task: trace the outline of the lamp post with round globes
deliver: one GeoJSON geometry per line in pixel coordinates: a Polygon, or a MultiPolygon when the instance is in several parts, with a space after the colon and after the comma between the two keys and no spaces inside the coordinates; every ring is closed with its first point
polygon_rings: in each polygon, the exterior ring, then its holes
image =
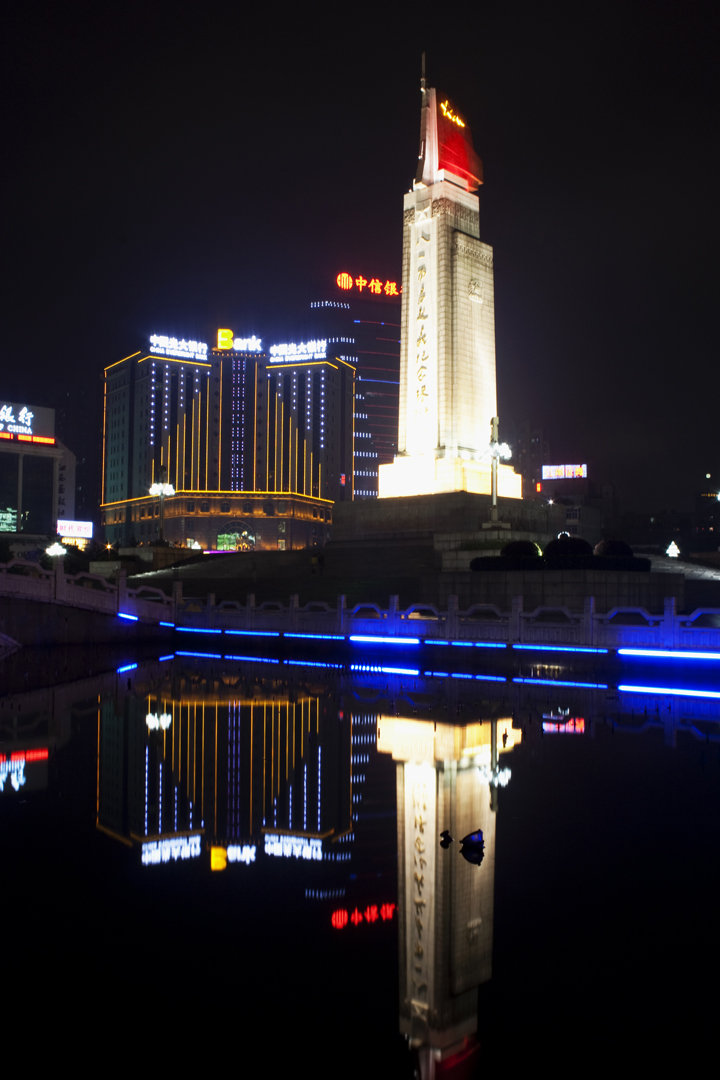
{"type": "Polygon", "coordinates": [[[164,539],[164,499],[175,494],[175,490],[172,484],[165,482],[156,482],[150,485],[149,492],[150,495],[159,497],[160,505],[159,539],[161,543],[164,539]]]}
{"type": "Polygon", "coordinates": [[[496,415],[491,422],[491,439],[490,443],[491,465],[491,491],[492,499],[491,522],[497,522],[497,499],[498,477],[498,464],[500,460],[509,460],[512,456],[508,443],[499,443],[499,419],[496,415]]]}

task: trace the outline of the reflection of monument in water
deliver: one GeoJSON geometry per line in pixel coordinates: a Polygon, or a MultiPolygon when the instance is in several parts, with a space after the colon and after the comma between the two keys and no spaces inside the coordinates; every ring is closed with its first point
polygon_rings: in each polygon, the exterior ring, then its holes
{"type": "Polygon", "coordinates": [[[454,724],[384,717],[379,721],[378,750],[389,753],[397,763],[400,1029],[420,1056],[423,1077],[433,1076],[437,1061],[471,1052],[478,1021],[478,986],[491,978],[493,934],[496,787],[508,780],[508,772],[499,767],[498,739],[503,750],[509,750],[521,739],[509,718],[484,723],[454,724]],[[485,855],[479,867],[460,857],[458,840],[482,829],[485,855]],[[447,850],[440,846],[440,835],[447,829],[455,841],[447,850]]]}
{"type": "MultiPolygon", "coordinates": [[[[398,453],[393,463],[380,467],[380,498],[459,491],[487,494],[491,493],[491,424],[497,412],[495,347],[493,249],[480,240],[478,187],[482,182],[482,164],[474,150],[468,124],[448,101],[422,79],[421,142],[417,172],[412,190],[405,195],[403,229],[403,278],[398,453]]],[[[498,465],[498,494],[521,499],[521,478],[509,465],[498,465]]]]}

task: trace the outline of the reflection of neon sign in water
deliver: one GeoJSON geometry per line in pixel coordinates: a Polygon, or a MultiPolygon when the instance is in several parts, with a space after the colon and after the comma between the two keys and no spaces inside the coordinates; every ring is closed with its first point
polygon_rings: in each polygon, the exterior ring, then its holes
{"type": "Polygon", "coordinates": [[[461,128],[466,127],[465,123],[458,114],[454,112],[449,103],[448,98],[444,102],[440,103],[440,108],[444,116],[461,128]]]}
{"type": "Polygon", "coordinates": [[[333,911],[331,917],[331,926],[336,929],[344,929],[349,923],[356,927],[364,923],[372,924],[381,921],[385,922],[393,919],[396,908],[395,903],[385,903],[379,906],[377,905],[369,905],[361,912],[357,907],[351,912],[344,908],[333,911]]]}
{"type": "Polygon", "coordinates": [[[585,732],[585,723],[584,718],[576,717],[567,717],[567,719],[549,714],[543,714],[543,721],[542,730],[546,733],[564,733],[581,734],[585,732]]]}
{"type": "Polygon", "coordinates": [[[0,755],[0,792],[5,791],[5,783],[8,779],[12,788],[16,791],[26,784],[25,765],[35,762],[48,760],[49,753],[47,748],[40,748],[35,750],[21,751],[12,753],[9,759],[4,755],[0,755]]]}
{"type": "Polygon", "coordinates": [[[142,848],[142,865],[152,865],[199,857],[201,853],[201,840],[199,835],[175,837],[143,843],[142,848]]]}
{"type": "Polygon", "coordinates": [[[171,723],[171,715],[167,713],[158,714],[150,713],[146,715],[146,723],[149,730],[167,730],[171,723]]]}
{"type": "Polygon", "coordinates": [[[275,856],[290,858],[300,858],[311,861],[321,861],[323,857],[321,840],[302,836],[266,834],[265,839],[265,854],[275,856]]]}
{"type": "Polygon", "coordinates": [[[241,862],[248,865],[256,859],[256,845],[230,845],[227,849],[227,858],[229,862],[241,862]]]}

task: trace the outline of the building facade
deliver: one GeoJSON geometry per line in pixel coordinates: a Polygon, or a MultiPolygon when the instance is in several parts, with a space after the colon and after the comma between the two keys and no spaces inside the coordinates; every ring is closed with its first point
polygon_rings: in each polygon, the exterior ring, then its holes
{"type": "Polygon", "coordinates": [[[312,301],[310,305],[312,331],[328,338],[329,350],[356,368],[355,439],[353,471],[353,498],[358,499],[378,497],[378,466],[392,462],[397,450],[400,355],[400,283],[375,273],[370,267],[362,268],[348,263],[349,268],[338,272],[324,299],[312,301]]]}
{"type": "Polygon", "coordinates": [[[329,536],[332,502],[352,496],[354,369],[347,362],[325,358],[326,342],[302,343],[292,355],[281,345],[268,357],[256,335],[243,338],[220,329],[217,346],[154,335],[148,348],[132,354],[105,369],[105,388],[102,512],[106,538],[119,544],[163,541],[210,550],[303,548],[323,544],[329,536]],[[162,494],[150,494],[151,485],[169,485],[162,494]],[[302,346],[316,346],[311,356],[302,346]]]}
{"type": "Polygon", "coordinates": [[[23,403],[0,400],[0,533],[52,536],[56,534],[58,519],[73,519],[75,511],[75,455],[55,437],[55,410],[23,403]]]}

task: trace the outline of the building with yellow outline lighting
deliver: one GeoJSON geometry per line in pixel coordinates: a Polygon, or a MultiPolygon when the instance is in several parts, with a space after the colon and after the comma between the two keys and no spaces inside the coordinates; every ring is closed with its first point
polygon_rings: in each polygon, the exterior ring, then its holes
{"type": "Polygon", "coordinates": [[[172,543],[213,550],[262,549],[286,550],[323,545],[328,538],[334,502],[352,497],[353,416],[355,369],[349,362],[326,356],[327,342],[320,341],[274,346],[267,356],[258,337],[237,338],[228,330],[219,330],[217,347],[153,334],[147,350],[138,351],[105,368],[102,498],[101,511],[107,540],[119,543],[152,543],[161,536],[172,543]],[[149,494],[151,484],[169,484],[173,490],[161,499],[149,494]]]}

